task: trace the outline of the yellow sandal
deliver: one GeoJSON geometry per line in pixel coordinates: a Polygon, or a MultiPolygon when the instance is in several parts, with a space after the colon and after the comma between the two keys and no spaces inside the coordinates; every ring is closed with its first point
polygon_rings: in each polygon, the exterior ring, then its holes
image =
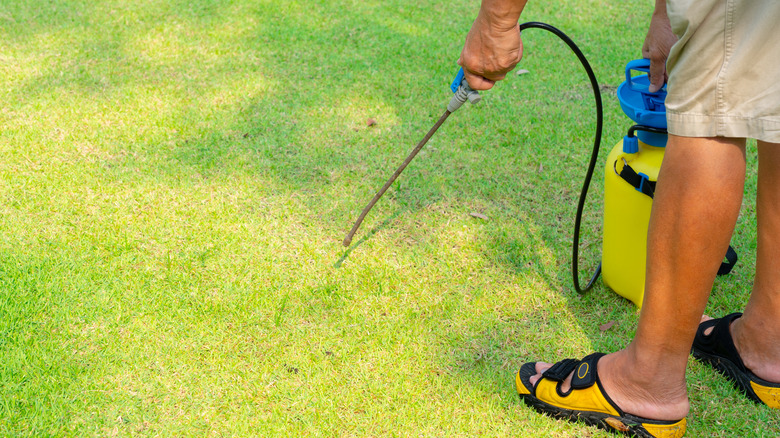
{"type": "Polygon", "coordinates": [[[674,438],[683,436],[686,429],[686,418],[676,421],[664,421],[647,419],[624,413],[609,397],[603,389],[597,373],[597,363],[604,353],[594,353],[581,360],[567,359],[560,361],[545,371],[535,385],[531,385],[529,378],[536,374],[536,362],[525,363],[516,375],[516,386],[521,399],[528,405],[545,414],[571,421],[582,421],[590,425],[636,437],[653,437],[674,438]],[[570,390],[566,393],[561,392],[561,383],[574,371],[570,390]]]}

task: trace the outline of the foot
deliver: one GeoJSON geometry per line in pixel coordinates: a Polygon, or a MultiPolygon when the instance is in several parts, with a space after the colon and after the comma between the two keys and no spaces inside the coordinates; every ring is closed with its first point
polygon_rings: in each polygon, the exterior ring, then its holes
{"type": "MultiPolygon", "coordinates": [[[[660,420],[674,421],[686,417],[689,410],[689,406],[684,375],[676,378],[671,378],[667,370],[660,366],[659,361],[642,365],[635,365],[628,350],[621,351],[604,356],[598,362],[598,374],[605,392],[618,407],[626,413],[645,418],[660,420]]],[[[552,364],[542,363],[537,363],[536,368],[537,374],[531,377],[531,384],[535,384],[541,378],[541,374],[549,368],[552,364]]],[[[561,390],[565,392],[569,390],[572,374],[562,384],[561,390]]]]}
{"type": "MultiPolygon", "coordinates": [[[[744,316],[733,321],[730,326],[730,332],[735,346],[746,368],[758,377],[769,382],[780,383],[780,333],[773,334],[771,330],[760,322],[757,323],[744,316]]],[[[706,315],[702,318],[702,322],[713,319],[706,315]]],[[[710,335],[712,327],[704,332],[705,335],[710,335]]]]}

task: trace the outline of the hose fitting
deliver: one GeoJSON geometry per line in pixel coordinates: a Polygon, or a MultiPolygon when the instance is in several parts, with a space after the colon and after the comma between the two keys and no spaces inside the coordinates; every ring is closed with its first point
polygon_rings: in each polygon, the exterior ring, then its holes
{"type": "Polygon", "coordinates": [[[456,111],[458,109],[468,100],[470,103],[475,104],[481,100],[481,96],[477,91],[472,89],[464,78],[461,82],[460,85],[447,106],[447,110],[451,113],[456,111]]]}

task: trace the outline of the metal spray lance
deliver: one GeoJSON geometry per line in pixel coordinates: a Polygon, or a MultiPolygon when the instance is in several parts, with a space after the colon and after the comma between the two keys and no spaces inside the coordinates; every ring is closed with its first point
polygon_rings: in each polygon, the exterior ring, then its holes
{"type": "Polygon", "coordinates": [[[450,88],[454,94],[442,115],[434,125],[411,152],[404,161],[387,181],[363,210],[351,229],[344,239],[343,246],[349,246],[356,232],[368,213],[387,190],[446,120],[450,114],[459,109],[467,100],[474,105],[482,99],[479,93],[470,87],[464,77],[464,72],[461,67],[450,88]]]}

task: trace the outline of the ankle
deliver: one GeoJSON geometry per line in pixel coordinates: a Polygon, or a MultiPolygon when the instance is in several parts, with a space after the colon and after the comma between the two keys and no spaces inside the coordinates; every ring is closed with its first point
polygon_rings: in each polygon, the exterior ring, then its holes
{"type": "Polygon", "coordinates": [[[767,324],[762,320],[743,316],[732,323],[730,329],[732,339],[744,365],[758,377],[771,382],[780,382],[780,333],[774,324],[767,324]]]}
{"type": "Polygon", "coordinates": [[[656,366],[657,361],[651,363],[646,361],[637,362],[627,350],[603,357],[599,362],[600,376],[605,390],[619,407],[626,413],[653,419],[674,421],[684,417],[688,414],[690,405],[688,399],[684,371],[681,374],[656,366]]]}
{"type": "Polygon", "coordinates": [[[657,345],[640,345],[634,340],[622,353],[620,362],[624,369],[633,370],[632,374],[638,382],[642,382],[650,386],[655,385],[660,378],[666,381],[673,381],[675,386],[686,387],[685,376],[689,354],[689,350],[667,349],[657,345]]]}

